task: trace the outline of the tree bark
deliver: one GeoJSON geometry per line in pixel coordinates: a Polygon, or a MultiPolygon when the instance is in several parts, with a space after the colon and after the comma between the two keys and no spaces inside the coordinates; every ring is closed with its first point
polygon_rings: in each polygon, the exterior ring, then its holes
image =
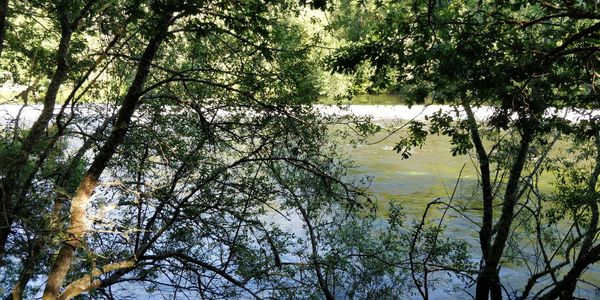
{"type": "MultiPolygon", "coordinates": [[[[24,263],[18,280],[11,290],[12,292],[8,299],[14,299],[12,300],[22,299],[23,293],[32,277],[36,274],[35,269],[44,257],[44,252],[51,243],[56,234],[62,230],[61,214],[63,206],[67,201],[65,194],[70,195],[76,191],[69,189],[64,194],[60,193],[55,196],[52,211],[50,222],[46,232],[37,235],[32,242],[32,246],[24,263]]],[[[67,167],[61,175],[56,181],[55,186],[59,189],[66,189],[65,184],[74,177],[75,169],[87,151],[91,148],[94,143],[93,137],[87,139],[77,152],[71,159],[67,167]]],[[[101,136],[114,118],[111,117],[106,119],[96,130],[94,136],[101,136]]]]}
{"type": "Polygon", "coordinates": [[[552,289],[537,299],[544,300],[548,300],[560,298],[561,299],[572,299],[572,292],[570,289],[571,287],[576,286],[578,280],[582,273],[587,269],[589,265],[594,263],[600,260],[600,245],[596,245],[596,246],[592,248],[582,257],[576,261],[572,269],[564,276],[562,280],[557,283],[552,289]]]}
{"type": "Polygon", "coordinates": [[[528,154],[529,146],[533,138],[535,128],[530,126],[530,128],[525,128],[520,143],[515,160],[512,164],[503,200],[501,217],[496,225],[496,235],[493,244],[489,250],[488,256],[485,260],[485,264],[478,274],[475,299],[480,300],[487,300],[489,296],[494,300],[502,300],[501,286],[498,273],[498,265],[504,251],[505,245],[510,233],[510,228],[512,224],[515,205],[518,200],[519,190],[519,183],[526,160],[528,154]]]}
{"type": "Polygon", "coordinates": [[[43,300],[52,300],[59,299],[60,291],[74,256],[76,248],[80,247],[87,230],[87,221],[86,209],[92,194],[98,183],[99,178],[116,150],[123,140],[128,129],[133,114],[142,94],[144,85],[149,74],[151,62],[156,55],[161,43],[165,38],[173,16],[173,12],[165,12],[157,26],[156,35],[150,39],[139,61],[135,77],[128,90],[118,114],[116,122],[109,137],[96,156],[81,182],[71,203],[70,218],[70,223],[67,235],[59,251],[55,261],[48,275],[48,279],[43,296],[43,300]]]}
{"type": "Polygon", "coordinates": [[[58,298],[61,300],[66,300],[71,299],[79,295],[84,292],[92,290],[101,286],[102,281],[96,278],[101,275],[106,273],[115,271],[131,269],[135,267],[136,262],[132,260],[128,260],[130,261],[125,261],[113,263],[104,266],[100,268],[96,268],[89,274],[84,276],[68,285],[58,298]]]}
{"type": "MultiPolygon", "coordinates": [[[[476,151],[480,171],[482,192],[483,214],[481,228],[479,232],[479,237],[480,247],[482,251],[483,268],[490,264],[490,254],[493,220],[493,192],[490,174],[489,158],[482,141],[475,118],[470,105],[463,100],[463,107],[466,113],[472,140],[476,151]]],[[[481,295],[481,299],[487,299],[489,291],[492,286],[499,286],[499,278],[489,271],[478,274],[476,295],[481,295]]]]}
{"type": "Polygon", "coordinates": [[[0,57],[1,57],[4,47],[5,34],[7,25],[7,21],[8,9],[9,0],[0,0],[0,57]]]}
{"type": "Polygon", "coordinates": [[[23,299],[24,294],[26,287],[28,283],[35,274],[35,269],[42,253],[42,249],[43,245],[41,239],[34,239],[30,248],[31,248],[28,255],[23,264],[23,266],[17,282],[13,287],[9,296],[8,299],[19,300],[23,299]]]}
{"type": "MultiPolygon", "coordinates": [[[[43,103],[43,108],[40,115],[30,128],[29,133],[23,142],[17,155],[6,168],[5,177],[0,180],[0,259],[3,259],[7,242],[12,226],[14,219],[14,197],[20,188],[19,179],[25,165],[36,145],[42,137],[48,126],[49,122],[52,117],[59,89],[66,78],[69,70],[68,58],[69,54],[69,46],[73,31],[70,25],[65,20],[61,22],[61,37],[57,52],[57,66],[49,85],[43,103]]],[[[63,11],[58,14],[64,14],[63,11]]]]}

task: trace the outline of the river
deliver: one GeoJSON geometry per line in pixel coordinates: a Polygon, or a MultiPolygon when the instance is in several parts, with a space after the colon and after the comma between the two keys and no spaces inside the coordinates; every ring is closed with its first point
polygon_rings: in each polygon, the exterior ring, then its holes
{"type": "MultiPolygon", "coordinates": [[[[354,175],[365,175],[372,178],[371,192],[375,196],[380,216],[384,219],[387,215],[387,208],[391,202],[400,204],[409,218],[420,218],[427,203],[437,198],[448,198],[457,182],[459,186],[455,202],[465,208],[464,214],[477,223],[480,218],[480,199],[477,193],[477,173],[473,162],[474,158],[467,155],[459,156],[451,156],[449,139],[439,136],[430,136],[425,146],[414,150],[411,157],[405,160],[392,149],[405,132],[401,130],[383,140],[387,133],[381,132],[363,143],[346,145],[345,149],[355,164],[350,173],[354,175]]],[[[398,98],[378,98],[370,101],[368,97],[361,105],[350,105],[343,109],[324,104],[315,107],[326,115],[337,114],[350,114],[373,117],[374,122],[391,129],[400,126],[410,119],[424,120],[425,116],[440,111],[456,113],[452,107],[443,105],[417,106],[409,107],[398,103],[398,98]]],[[[445,218],[446,236],[467,241],[471,246],[472,254],[476,257],[480,256],[477,236],[478,228],[468,220],[454,211],[449,211],[445,218]]],[[[506,265],[501,272],[502,279],[514,289],[521,289],[528,277],[525,266],[506,265]]],[[[28,107],[21,113],[25,124],[29,124],[39,115],[39,109],[35,107],[28,107]]],[[[600,267],[592,266],[583,278],[597,284],[600,283],[600,267]]],[[[582,114],[575,110],[555,110],[547,113],[565,116],[571,120],[577,120],[582,114]]],[[[15,116],[19,110],[20,106],[2,105],[0,109],[7,116],[15,116]]],[[[475,110],[476,118],[484,119],[490,116],[491,109],[484,107],[475,110]]],[[[584,288],[577,291],[577,296],[591,298],[597,297],[593,290],[584,288]]],[[[429,216],[433,221],[441,216],[440,210],[434,209],[429,216]]],[[[434,293],[432,298],[444,299],[448,296],[443,293],[434,293]]],[[[0,112],[0,123],[5,124],[2,116],[0,112]]],[[[592,112],[594,116],[599,112],[592,112]]]]}
{"type": "MultiPolygon", "coordinates": [[[[371,191],[377,198],[378,212],[384,219],[387,215],[387,209],[391,202],[401,205],[409,218],[420,220],[427,204],[438,198],[445,200],[449,199],[456,184],[458,184],[453,204],[463,208],[462,215],[452,210],[447,211],[444,221],[446,238],[464,240],[470,244],[473,257],[480,257],[481,253],[478,242],[478,227],[470,221],[479,222],[481,219],[481,198],[477,184],[476,157],[467,155],[459,156],[452,156],[450,150],[451,146],[448,137],[430,135],[422,148],[413,149],[410,159],[404,159],[392,148],[407,131],[401,130],[386,138],[386,132],[380,133],[363,143],[346,147],[349,155],[355,163],[354,174],[372,177],[371,191]]],[[[453,108],[443,105],[416,106],[408,107],[404,105],[388,105],[395,99],[375,98],[375,101],[365,100],[366,104],[348,106],[345,111],[331,105],[319,108],[327,114],[344,113],[371,117],[375,122],[391,130],[398,127],[412,119],[421,120],[438,111],[456,113],[453,108]]],[[[500,274],[502,282],[509,285],[508,290],[522,290],[529,277],[527,266],[504,261],[500,274]]],[[[598,116],[599,112],[568,109],[547,110],[547,115],[556,115],[575,122],[590,115],[598,116]]],[[[596,285],[600,285],[600,265],[591,265],[582,278],[587,281],[596,285]]],[[[587,299],[595,299],[599,297],[595,289],[588,285],[576,291],[575,296],[587,299]]],[[[540,187],[543,192],[551,192],[553,176],[548,174],[540,181],[540,187]]],[[[474,109],[476,119],[483,120],[490,116],[492,112],[488,107],[474,109]]],[[[436,290],[431,295],[431,299],[448,299],[449,295],[444,290],[436,290]]],[[[428,215],[430,220],[439,220],[443,212],[441,209],[432,209],[428,215]]],[[[564,155],[561,148],[566,144],[558,142],[558,150],[551,151],[550,155],[564,155]]],[[[452,294],[452,298],[468,298],[467,294],[452,294]]],[[[461,285],[456,280],[450,279],[451,284],[461,285]]],[[[465,117],[459,110],[457,117],[465,117]]],[[[474,294],[474,286],[468,291],[474,294]]],[[[545,286],[542,282],[535,287],[545,286]]],[[[523,248],[528,246],[523,242],[523,248]]]]}

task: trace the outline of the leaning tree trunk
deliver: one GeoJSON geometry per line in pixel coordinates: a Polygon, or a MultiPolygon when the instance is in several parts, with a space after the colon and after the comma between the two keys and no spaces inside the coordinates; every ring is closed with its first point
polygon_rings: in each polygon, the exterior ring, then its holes
{"type": "MultiPolygon", "coordinates": [[[[63,206],[68,200],[65,195],[73,194],[75,190],[68,189],[66,186],[67,182],[73,178],[77,166],[85,154],[92,146],[94,142],[94,138],[90,137],[84,143],[70,161],[69,165],[56,181],[55,186],[61,189],[66,190],[66,194],[58,193],[55,197],[50,222],[47,231],[34,237],[33,241],[22,268],[18,279],[11,290],[11,294],[6,299],[19,300],[23,299],[23,295],[29,282],[36,274],[36,268],[42,260],[45,252],[58,232],[62,230],[61,214],[63,206]]],[[[109,124],[115,118],[109,117],[96,130],[94,136],[98,137],[105,131],[109,124]]]]}
{"type": "Polygon", "coordinates": [[[572,299],[572,294],[571,287],[576,285],[578,280],[583,273],[590,265],[599,261],[600,259],[600,245],[596,245],[596,246],[592,248],[582,257],[576,261],[573,267],[552,289],[541,296],[537,299],[543,300],[561,299],[572,299]]]}
{"type": "MultiPolygon", "coordinates": [[[[75,94],[89,78],[92,73],[108,55],[109,50],[113,48],[124,33],[127,26],[131,20],[129,17],[121,26],[111,41],[89,69],[78,81],[67,98],[56,118],[57,132],[46,146],[44,151],[37,160],[35,169],[31,171],[16,201],[17,205],[14,208],[13,214],[19,215],[19,205],[27,196],[28,188],[33,180],[35,175],[48,157],[48,153],[52,150],[60,137],[64,134],[67,124],[61,124],[60,119],[63,112],[67,104],[76,100],[75,94]]],[[[46,232],[35,237],[33,243],[40,246],[31,248],[36,251],[30,251],[26,260],[28,265],[35,267],[43,257],[42,252],[46,251],[46,247],[60,230],[59,221],[62,204],[67,201],[64,195],[57,195],[54,200],[54,206],[52,213],[50,225],[46,232]]],[[[73,177],[73,173],[75,168],[84,155],[93,144],[93,138],[88,138],[73,158],[68,166],[55,183],[55,187],[61,189],[65,189],[65,185],[68,180],[73,177]]],[[[30,267],[23,267],[21,271],[19,278],[12,290],[13,300],[21,299],[23,293],[29,281],[35,275],[34,268],[30,267]]],[[[115,118],[109,117],[97,128],[94,136],[102,135],[108,126],[115,118]]],[[[76,190],[66,191],[68,195],[73,194],[76,190]]]]}
{"type": "Polygon", "coordinates": [[[11,290],[11,293],[7,296],[6,300],[12,299],[13,300],[19,300],[23,299],[24,293],[26,289],[28,282],[32,279],[35,274],[35,270],[43,250],[43,245],[41,240],[35,239],[30,247],[29,252],[30,252],[25,260],[17,281],[11,290]]]}
{"type": "Polygon", "coordinates": [[[135,77],[126,95],[111,133],[107,140],[98,153],[81,181],[74,197],[71,202],[70,219],[69,229],[48,276],[48,280],[44,291],[43,298],[49,300],[59,299],[60,291],[76,251],[80,246],[87,230],[87,219],[86,210],[92,194],[98,183],[99,178],[116,150],[123,140],[128,130],[131,118],[141,97],[145,83],[149,74],[151,63],[155,56],[161,43],[165,38],[173,16],[173,12],[166,12],[160,21],[155,36],[150,39],[139,61],[135,77]]]}
{"type": "Polygon", "coordinates": [[[69,71],[69,49],[71,40],[73,33],[79,26],[84,17],[86,17],[97,1],[88,1],[75,16],[71,21],[71,1],[62,0],[53,2],[55,12],[58,18],[61,34],[56,56],[56,69],[49,83],[43,103],[43,107],[40,115],[29,130],[27,137],[25,137],[17,154],[3,171],[5,176],[0,180],[0,262],[4,259],[6,244],[10,234],[15,217],[15,199],[21,190],[30,188],[27,186],[23,186],[21,181],[22,173],[27,162],[34,151],[35,147],[40,141],[47,129],[54,110],[59,90],[61,86],[66,79],[69,71]]]}
{"type": "Polygon", "coordinates": [[[61,37],[57,52],[57,66],[51,80],[44,98],[43,107],[40,115],[30,128],[29,133],[23,142],[18,154],[5,169],[5,177],[0,180],[0,259],[4,258],[6,243],[10,234],[11,228],[14,221],[14,199],[15,195],[21,187],[19,180],[24,167],[35,147],[39,142],[47,128],[53,113],[59,89],[66,78],[69,70],[68,58],[69,54],[69,47],[74,27],[65,20],[61,22],[61,37]]]}

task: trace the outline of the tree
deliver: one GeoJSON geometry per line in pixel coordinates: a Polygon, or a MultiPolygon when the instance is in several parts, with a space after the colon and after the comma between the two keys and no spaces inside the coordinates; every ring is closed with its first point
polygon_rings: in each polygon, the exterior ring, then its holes
{"type": "Polygon", "coordinates": [[[41,138],[49,124],[56,101],[58,90],[65,80],[69,70],[69,48],[73,34],[78,28],[82,19],[84,18],[92,7],[92,3],[88,3],[80,7],[74,6],[66,7],[66,3],[58,3],[54,8],[57,14],[57,22],[60,29],[60,39],[58,47],[56,51],[56,67],[44,98],[44,108],[41,113],[39,118],[34,122],[22,143],[17,155],[8,164],[3,171],[3,176],[1,184],[1,193],[0,198],[2,202],[3,211],[3,215],[0,227],[0,256],[4,254],[6,244],[14,219],[14,212],[16,203],[14,195],[19,193],[20,185],[20,177],[22,176],[23,168],[34,150],[34,148],[41,138]],[[75,10],[71,13],[69,9],[75,10]]]}
{"type": "MultiPolygon", "coordinates": [[[[349,71],[365,59],[381,70],[391,67],[399,72],[398,87],[411,103],[422,103],[427,100],[455,105],[463,118],[455,120],[449,115],[435,115],[428,128],[422,124],[414,126],[413,137],[398,144],[397,150],[404,152],[423,143],[427,132],[444,134],[452,137],[453,154],[465,154],[474,149],[479,170],[483,211],[479,234],[482,259],[477,278],[475,299],[502,299],[502,285],[498,273],[517,219],[530,203],[526,196],[533,192],[531,181],[538,174],[555,136],[562,135],[588,136],[585,132],[556,115],[549,113],[551,109],[564,107],[595,108],[597,104],[598,30],[600,26],[597,5],[593,1],[550,3],[539,1],[519,2],[487,1],[448,2],[440,1],[375,2],[382,21],[365,39],[342,49],[333,60],[334,70],[349,71]],[[493,116],[483,122],[475,119],[472,109],[483,105],[494,107],[493,116]],[[491,147],[486,146],[486,138],[494,142],[491,147]]],[[[579,248],[576,261],[552,265],[548,260],[541,271],[532,275],[530,284],[534,285],[537,279],[550,275],[554,281],[550,287],[544,288],[542,298],[571,297],[578,278],[586,267],[599,260],[591,244],[598,229],[594,216],[576,241],[568,249],[579,248]],[[565,277],[559,280],[555,274],[567,267],[565,277]]],[[[582,207],[592,216],[597,215],[597,200],[590,200],[582,207]]],[[[542,224],[549,221],[538,217],[546,211],[538,205],[533,210],[542,224]]],[[[592,171],[587,190],[595,191],[595,175],[592,171]]],[[[581,215],[573,215],[571,222],[581,223],[581,215]]],[[[532,287],[527,285],[522,297],[526,298],[532,287]]]]}
{"type": "MultiPolygon", "coordinates": [[[[338,257],[345,244],[335,240],[333,231],[358,218],[364,191],[343,180],[345,169],[334,145],[327,142],[328,124],[336,120],[324,119],[310,105],[317,100],[317,62],[312,58],[309,38],[288,13],[301,9],[296,2],[226,1],[100,1],[62,2],[12,1],[5,49],[2,55],[3,63],[16,73],[17,82],[34,82],[32,90],[43,93],[43,111],[30,129],[19,123],[19,117],[2,131],[2,197],[5,219],[1,279],[6,298],[21,299],[43,292],[43,299],[69,299],[85,295],[112,298],[132,287],[148,292],[166,288],[170,293],[217,298],[257,298],[290,294],[299,286],[306,295],[322,294],[330,298],[345,292],[338,286],[362,280],[352,261],[354,256],[338,257]],[[306,225],[306,230],[296,230],[270,221],[277,216],[306,225]],[[330,218],[340,221],[331,225],[330,218]]],[[[365,222],[355,235],[368,234],[371,223],[365,222]]],[[[388,268],[370,278],[397,272],[388,268]]]]}
{"type": "MultiPolygon", "coordinates": [[[[8,256],[16,253],[4,253],[11,234],[16,238],[14,242],[23,237],[16,233],[29,230],[28,226],[37,226],[39,221],[50,223],[42,235],[40,231],[30,241],[25,266],[13,291],[16,299],[22,297],[22,290],[33,275],[41,253],[45,252],[48,241],[52,239],[57,216],[48,217],[44,212],[50,198],[45,182],[53,180],[61,187],[78,177],[70,172],[76,169],[89,144],[73,158],[64,171],[61,162],[65,157],[65,137],[72,133],[71,128],[77,113],[74,106],[68,111],[68,105],[78,103],[99,78],[89,78],[101,65],[108,52],[116,43],[123,33],[117,27],[113,38],[107,44],[99,43],[87,48],[82,42],[87,35],[95,29],[88,17],[96,13],[100,16],[119,10],[119,6],[114,7],[102,6],[95,2],[82,2],[32,3],[19,1],[14,3],[15,16],[12,21],[17,29],[8,33],[8,48],[4,56],[11,63],[10,67],[29,66],[36,77],[46,74],[51,78],[44,95],[42,112],[31,128],[21,131],[17,115],[12,132],[6,131],[2,137],[8,146],[3,153],[2,184],[3,224],[0,234],[2,262],[10,264],[8,256]],[[66,98],[51,127],[50,123],[59,97],[59,91],[66,81],[72,89],[66,98]],[[40,26],[56,30],[59,40],[53,40],[54,36],[41,34],[33,29],[41,30],[40,26]],[[44,48],[44,43],[49,41],[59,43],[54,52],[56,58],[52,59],[50,50],[44,48]],[[30,219],[28,209],[37,208],[40,218],[36,220],[30,219]],[[93,60],[88,51],[97,47],[101,48],[93,60]],[[32,18],[26,19],[16,12],[30,14],[32,18]],[[77,57],[71,55],[71,50],[77,50],[77,57]],[[53,176],[54,172],[62,173],[62,176],[53,176]],[[24,23],[32,26],[18,27],[24,23]],[[56,158],[57,164],[51,161],[56,158]],[[23,35],[29,38],[24,40],[23,35]]],[[[15,250],[21,249],[19,243],[11,243],[8,249],[15,250]]],[[[36,79],[33,85],[25,90],[38,89],[36,79]]],[[[55,202],[55,212],[59,213],[61,204],[55,202]]],[[[28,82],[27,78],[17,77],[17,82],[28,82]]],[[[113,21],[118,21],[120,15],[116,14],[113,21]]],[[[28,98],[24,93],[23,99],[27,104],[28,98]]]]}

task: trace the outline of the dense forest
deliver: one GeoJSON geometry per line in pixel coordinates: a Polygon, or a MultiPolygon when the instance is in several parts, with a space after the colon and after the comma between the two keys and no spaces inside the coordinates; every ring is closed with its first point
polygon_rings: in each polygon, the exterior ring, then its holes
{"type": "MultiPolygon", "coordinates": [[[[600,191],[600,3],[596,0],[395,0],[0,0],[0,297],[7,299],[576,299],[598,297],[600,290],[600,191]],[[446,153],[466,163],[453,171],[452,185],[421,200],[418,212],[399,199],[383,199],[372,186],[379,178],[356,171],[362,166],[350,154],[351,150],[390,141],[394,161],[408,162],[434,140],[443,139],[446,153]],[[444,107],[423,117],[396,116],[399,121],[385,121],[346,111],[359,95],[393,95],[407,107],[444,107]],[[468,223],[456,233],[456,222],[468,223]],[[323,113],[334,106],[339,113],[323,113]]],[[[441,168],[448,160],[431,157],[441,168]]],[[[392,185],[403,186],[402,178],[392,185]]]]}

